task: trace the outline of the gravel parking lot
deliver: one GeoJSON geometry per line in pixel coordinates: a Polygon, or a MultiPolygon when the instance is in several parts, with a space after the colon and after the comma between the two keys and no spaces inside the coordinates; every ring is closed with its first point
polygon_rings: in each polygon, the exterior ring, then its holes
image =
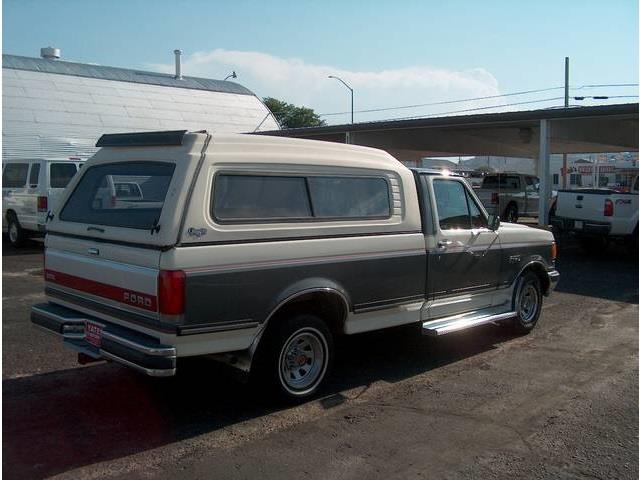
{"type": "Polygon", "coordinates": [[[81,366],[59,340],[29,326],[29,305],[43,300],[42,247],[35,242],[19,252],[3,246],[3,473],[6,478],[241,478],[572,478],[638,478],[638,267],[622,249],[612,248],[603,257],[588,257],[572,244],[561,244],[558,268],[562,275],[558,290],[546,302],[539,327],[528,336],[515,336],[498,326],[488,326],[438,339],[423,338],[412,328],[401,328],[347,338],[339,343],[334,375],[323,397],[296,407],[274,408],[255,396],[217,365],[204,361],[183,365],[177,378],[149,379],[115,364],[101,363],[81,366]]]}

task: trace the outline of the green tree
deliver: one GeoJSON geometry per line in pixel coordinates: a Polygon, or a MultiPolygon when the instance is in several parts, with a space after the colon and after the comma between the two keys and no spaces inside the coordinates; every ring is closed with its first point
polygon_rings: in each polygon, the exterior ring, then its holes
{"type": "Polygon", "coordinates": [[[312,109],[305,107],[299,107],[289,103],[270,97],[263,98],[265,104],[275,116],[282,128],[291,128],[306,127],[325,126],[326,122],[319,117],[312,109]]]}

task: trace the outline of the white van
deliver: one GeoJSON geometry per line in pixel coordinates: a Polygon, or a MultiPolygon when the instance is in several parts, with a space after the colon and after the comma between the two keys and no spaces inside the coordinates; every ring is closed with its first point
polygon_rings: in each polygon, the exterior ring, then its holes
{"type": "Polygon", "coordinates": [[[40,235],[44,234],[48,211],[54,210],[59,198],[70,181],[85,161],[76,157],[71,157],[66,159],[23,159],[5,161],[3,165],[2,184],[3,195],[2,210],[3,233],[8,233],[9,242],[15,247],[19,247],[27,237],[40,235]]]}

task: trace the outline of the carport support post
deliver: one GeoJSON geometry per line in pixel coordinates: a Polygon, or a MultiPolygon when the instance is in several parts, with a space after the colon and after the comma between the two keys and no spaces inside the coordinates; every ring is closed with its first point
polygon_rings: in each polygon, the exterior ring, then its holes
{"type": "Polygon", "coordinates": [[[550,134],[550,122],[546,119],[540,120],[539,131],[539,146],[538,175],[540,180],[539,201],[539,225],[544,226],[548,226],[549,216],[549,202],[551,195],[550,174],[550,156],[549,152],[550,134]]]}

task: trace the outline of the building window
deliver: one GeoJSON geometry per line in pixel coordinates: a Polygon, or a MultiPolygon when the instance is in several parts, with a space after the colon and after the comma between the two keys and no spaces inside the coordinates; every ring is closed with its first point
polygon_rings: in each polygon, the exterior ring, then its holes
{"type": "Polygon", "coordinates": [[[570,177],[570,185],[578,186],[582,186],[582,175],[580,174],[571,174],[570,177]]]}
{"type": "Polygon", "coordinates": [[[553,184],[555,185],[559,185],[559,174],[553,174],[553,184]]]}

